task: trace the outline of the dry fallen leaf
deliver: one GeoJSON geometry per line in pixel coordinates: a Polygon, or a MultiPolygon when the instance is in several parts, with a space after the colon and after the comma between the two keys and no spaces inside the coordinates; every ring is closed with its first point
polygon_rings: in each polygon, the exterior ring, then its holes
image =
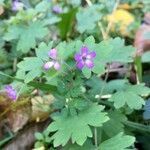
{"type": "Polygon", "coordinates": [[[30,107],[24,107],[26,108],[22,108],[15,110],[17,111],[12,111],[8,113],[8,117],[9,125],[12,131],[15,132],[16,132],[23,128],[28,122],[30,117],[30,113],[31,113],[30,107]]]}
{"type": "Polygon", "coordinates": [[[34,121],[38,122],[46,120],[49,116],[50,110],[50,104],[53,102],[54,98],[52,95],[39,96],[35,96],[35,97],[31,99],[29,98],[25,98],[21,97],[15,102],[10,101],[5,95],[0,95],[0,112],[1,120],[7,118],[9,126],[13,132],[16,132],[23,128],[28,122],[32,122],[34,121]]]}
{"type": "Polygon", "coordinates": [[[42,97],[38,96],[35,97],[31,99],[32,107],[32,112],[31,121],[37,121],[37,122],[47,119],[49,115],[49,111],[50,111],[49,109],[50,103],[51,105],[54,99],[55,98],[51,95],[46,95],[42,97]]]}

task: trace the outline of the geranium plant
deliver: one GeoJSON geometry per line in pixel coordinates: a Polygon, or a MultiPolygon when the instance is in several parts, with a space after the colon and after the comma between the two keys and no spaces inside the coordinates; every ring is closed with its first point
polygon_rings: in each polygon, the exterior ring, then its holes
{"type": "MultiPolygon", "coordinates": [[[[118,8],[120,3],[125,3],[118,0],[109,2],[99,1],[99,2],[87,0],[83,2],[83,6],[80,6],[82,1],[67,1],[58,3],[46,0],[39,2],[34,2],[26,0],[21,1],[9,1],[5,3],[0,1],[4,8],[10,7],[11,14],[9,18],[0,23],[0,36],[0,47],[3,52],[0,55],[4,56],[3,65],[8,60],[6,68],[1,67],[0,75],[5,79],[0,85],[8,99],[16,103],[22,95],[30,95],[35,89],[38,90],[38,95],[43,95],[52,94],[54,97],[54,103],[48,107],[51,109],[50,118],[51,122],[43,132],[37,132],[35,135],[36,139],[35,148],[53,149],[74,150],[118,150],[135,149],[136,136],[133,131],[137,129],[140,131],[150,131],[145,126],[135,121],[134,115],[142,110],[145,104],[145,100],[150,96],[150,88],[142,81],[141,68],[142,62],[141,58],[136,58],[135,53],[136,49],[122,38],[121,32],[114,36],[115,29],[111,22],[108,22],[106,15],[114,12],[118,8]],[[116,78],[111,78],[111,73],[114,72],[113,66],[116,64],[122,66],[125,71],[120,73],[116,78]],[[134,83],[129,80],[134,67],[135,79],[134,83]],[[9,73],[7,67],[12,69],[9,73]]],[[[131,35],[127,35],[132,39],[131,35]]]]}

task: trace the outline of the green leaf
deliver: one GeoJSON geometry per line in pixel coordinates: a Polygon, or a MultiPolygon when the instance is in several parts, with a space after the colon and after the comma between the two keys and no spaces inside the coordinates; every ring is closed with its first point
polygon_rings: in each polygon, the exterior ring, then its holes
{"type": "Polygon", "coordinates": [[[39,44],[41,45],[38,46],[38,48],[36,48],[36,56],[41,59],[44,60],[48,60],[49,56],[48,58],[48,51],[52,48],[53,42],[50,42],[47,46],[46,43],[43,42],[39,44]]]}
{"type": "Polygon", "coordinates": [[[92,132],[90,126],[98,127],[102,126],[104,122],[108,121],[108,117],[105,115],[107,114],[101,111],[105,108],[104,107],[96,104],[92,104],[90,107],[84,110],[79,112],[77,115],[71,116],[64,116],[62,113],[54,117],[54,122],[51,123],[47,129],[47,133],[56,131],[52,137],[54,141],[54,147],[56,147],[60,145],[64,146],[69,140],[71,137],[72,143],[76,143],[75,142],[79,145],[83,145],[87,138],[88,137],[92,137],[92,132]]]}
{"type": "Polygon", "coordinates": [[[60,59],[65,60],[69,58],[70,57],[72,57],[75,52],[77,48],[76,47],[78,43],[79,42],[73,41],[75,42],[71,42],[67,44],[65,43],[67,42],[62,42],[58,44],[56,48],[57,48],[59,54],[58,54],[60,59]]]}
{"type": "Polygon", "coordinates": [[[144,32],[144,38],[145,40],[149,40],[150,38],[150,32],[146,32],[145,34],[144,32]]]}
{"type": "Polygon", "coordinates": [[[124,63],[133,62],[133,57],[132,59],[133,53],[135,50],[136,49],[131,46],[125,46],[124,44],[124,40],[123,40],[120,38],[114,38],[116,39],[111,39],[103,41],[96,45],[95,50],[97,55],[95,59],[98,62],[103,64],[107,63],[116,62],[120,62],[124,63]]]}
{"type": "Polygon", "coordinates": [[[144,99],[139,96],[135,93],[128,91],[119,91],[117,92],[114,94],[113,93],[112,97],[108,100],[115,103],[114,104],[115,108],[119,109],[120,108],[126,105],[124,104],[126,104],[132,109],[140,109],[143,107],[141,106],[145,104],[144,99]]]}
{"type": "Polygon", "coordinates": [[[0,5],[3,5],[4,4],[4,0],[0,0],[0,5]]]}
{"type": "Polygon", "coordinates": [[[40,68],[44,65],[43,64],[42,60],[36,57],[25,57],[27,58],[23,58],[25,59],[19,63],[18,62],[18,66],[17,64],[18,68],[22,69],[20,70],[28,71],[32,70],[36,68],[40,68]]]}
{"type": "Polygon", "coordinates": [[[70,144],[70,142],[67,146],[63,147],[63,150],[94,150],[95,148],[95,147],[90,140],[88,140],[81,146],[80,146],[76,144],[70,144]]]}
{"type": "Polygon", "coordinates": [[[22,28],[19,26],[10,26],[7,31],[3,38],[4,40],[9,41],[16,39],[18,39],[21,32],[22,32],[22,28]]]}
{"type": "Polygon", "coordinates": [[[91,76],[91,70],[89,68],[85,67],[82,69],[82,71],[83,75],[87,78],[90,78],[91,76]]]}
{"type": "Polygon", "coordinates": [[[47,1],[43,1],[39,3],[38,3],[35,8],[36,11],[41,13],[42,12],[46,12],[50,7],[50,5],[51,3],[47,1]]]}
{"type": "Polygon", "coordinates": [[[150,94],[150,88],[145,86],[144,84],[140,84],[136,85],[127,85],[126,90],[127,88],[127,91],[133,92],[137,94],[137,95],[144,96],[149,96],[150,94]]]}
{"type": "Polygon", "coordinates": [[[52,16],[49,18],[44,20],[43,24],[46,25],[51,25],[57,23],[61,21],[61,18],[60,18],[56,16],[52,16]]]}
{"type": "Polygon", "coordinates": [[[94,61],[94,66],[92,70],[92,71],[100,76],[101,75],[105,73],[105,65],[101,63],[98,61],[94,61]]]}
{"type": "Polygon", "coordinates": [[[28,25],[30,26],[21,25],[23,26],[13,26],[8,28],[8,32],[6,34],[4,38],[5,40],[10,41],[14,39],[17,39],[18,41],[17,46],[17,50],[20,51],[20,49],[23,53],[27,53],[31,48],[35,48],[36,44],[36,39],[40,39],[47,35],[48,33],[48,29],[45,27],[44,26],[42,22],[40,21],[35,21],[37,22],[33,22],[28,25]]]}
{"type": "Polygon", "coordinates": [[[37,22],[33,22],[28,28],[24,28],[22,33],[21,33],[19,41],[18,40],[17,50],[20,50],[25,53],[29,51],[31,47],[32,48],[35,48],[36,44],[36,39],[40,39],[44,37],[48,32],[48,29],[44,27],[43,26],[42,22],[38,21],[37,22]]]}
{"type": "Polygon", "coordinates": [[[44,140],[44,139],[43,135],[39,132],[36,132],[35,134],[35,138],[38,140],[44,140]]]}
{"type": "Polygon", "coordinates": [[[115,79],[117,80],[113,80],[109,81],[106,87],[107,91],[109,91],[109,93],[114,93],[116,91],[124,91],[122,90],[127,89],[127,85],[128,83],[129,85],[128,80],[122,79],[115,79]]]}
{"type": "Polygon", "coordinates": [[[85,32],[86,31],[94,29],[96,27],[96,23],[100,20],[102,15],[101,16],[101,12],[100,14],[101,7],[97,5],[92,5],[92,6],[85,8],[80,9],[77,14],[76,16],[77,22],[77,30],[81,33],[85,32]]]}
{"type": "Polygon", "coordinates": [[[0,141],[0,148],[7,143],[14,138],[13,134],[12,136],[6,137],[5,139],[1,140],[0,141]]]}
{"type": "Polygon", "coordinates": [[[150,51],[146,52],[142,55],[142,62],[146,63],[150,63],[150,51]]]}
{"type": "Polygon", "coordinates": [[[92,52],[94,50],[95,44],[95,40],[93,36],[91,36],[87,37],[84,41],[84,45],[86,45],[92,52]]]}
{"type": "Polygon", "coordinates": [[[74,7],[80,6],[81,4],[81,0],[71,0],[67,2],[69,3],[74,7]]]}
{"type": "Polygon", "coordinates": [[[99,147],[100,150],[125,150],[129,147],[133,145],[135,141],[135,138],[131,136],[127,135],[123,135],[123,133],[119,133],[119,134],[110,139],[107,140],[101,143],[99,147]]]}
{"type": "Polygon", "coordinates": [[[34,68],[36,69],[32,70],[26,74],[24,81],[26,83],[28,83],[37,77],[40,77],[42,73],[41,69],[38,68],[34,68]]]}
{"type": "MultiPolygon", "coordinates": [[[[32,82],[34,81],[27,83],[27,85],[34,87],[37,89],[43,90],[44,91],[48,91],[52,93],[55,93],[56,89],[57,90],[56,86],[51,85],[43,83],[37,82],[32,82]]],[[[0,71],[0,75],[4,76],[11,79],[18,81],[22,83],[24,83],[24,80],[17,78],[11,76],[0,71]]]]}
{"type": "MultiPolygon", "coordinates": [[[[96,97],[94,96],[100,94],[101,90],[106,84],[106,82],[105,82],[99,78],[95,76],[93,76],[86,82],[88,83],[86,83],[89,88],[90,86],[90,91],[89,89],[90,95],[92,95],[94,97],[96,97]]],[[[106,93],[104,88],[103,93],[103,94],[107,94],[108,93],[106,90],[106,93]]]]}
{"type": "Polygon", "coordinates": [[[60,31],[60,35],[62,39],[68,38],[67,37],[70,33],[72,29],[73,24],[75,19],[75,15],[77,10],[76,8],[74,9],[73,9],[70,11],[66,13],[60,14],[61,21],[58,23],[58,27],[60,31]]]}
{"type": "Polygon", "coordinates": [[[17,65],[20,70],[22,71],[26,71],[27,73],[25,75],[25,80],[24,78],[25,83],[28,83],[37,77],[39,77],[41,75],[42,71],[42,69],[43,63],[41,59],[36,57],[31,57],[27,58],[24,58],[24,61],[22,61],[17,65]]]}
{"type": "Polygon", "coordinates": [[[124,124],[122,122],[127,120],[126,116],[122,114],[118,111],[110,111],[108,114],[108,115],[110,119],[110,120],[105,123],[104,124],[102,128],[106,134],[110,137],[112,137],[116,135],[121,132],[124,132],[124,124]]]}

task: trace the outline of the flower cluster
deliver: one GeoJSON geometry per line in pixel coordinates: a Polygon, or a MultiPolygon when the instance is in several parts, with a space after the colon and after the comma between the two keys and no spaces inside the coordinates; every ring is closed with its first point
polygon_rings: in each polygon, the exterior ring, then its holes
{"type": "Polygon", "coordinates": [[[17,11],[23,9],[24,6],[25,5],[17,0],[15,0],[14,2],[13,0],[12,9],[13,11],[17,11]]]}
{"type": "Polygon", "coordinates": [[[10,99],[15,101],[16,99],[17,101],[17,92],[11,85],[7,85],[6,87],[5,85],[5,91],[7,95],[10,99]]]}
{"type": "Polygon", "coordinates": [[[89,47],[83,46],[81,49],[81,53],[76,53],[74,57],[74,58],[76,62],[77,68],[81,70],[82,69],[84,68],[82,67],[88,67],[86,68],[92,69],[94,67],[94,63],[93,60],[96,56],[96,53],[94,51],[90,52],[88,48],[89,47]]]}
{"type": "Polygon", "coordinates": [[[60,70],[60,64],[58,60],[57,59],[57,51],[54,47],[54,49],[52,49],[48,52],[48,56],[49,56],[51,60],[45,63],[43,67],[44,67],[45,70],[49,70],[50,68],[54,67],[55,70],[60,70]]]}
{"type": "Polygon", "coordinates": [[[54,5],[56,6],[53,6],[52,11],[57,14],[59,14],[63,12],[62,8],[58,5],[54,5]]]}

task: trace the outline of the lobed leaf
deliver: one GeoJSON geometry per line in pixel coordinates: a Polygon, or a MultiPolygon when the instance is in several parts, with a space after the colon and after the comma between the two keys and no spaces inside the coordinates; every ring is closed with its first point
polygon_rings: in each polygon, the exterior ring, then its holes
{"type": "Polygon", "coordinates": [[[99,147],[100,150],[126,150],[126,148],[128,148],[134,144],[135,140],[136,139],[132,136],[127,135],[123,135],[122,131],[121,133],[118,134],[110,139],[107,140],[101,143],[99,147]]]}
{"type": "Polygon", "coordinates": [[[105,108],[104,107],[96,104],[92,104],[90,107],[84,110],[79,112],[78,115],[70,116],[65,117],[62,113],[57,116],[54,118],[54,122],[49,125],[47,129],[47,131],[48,133],[56,131],[52,137],[54,141],[54,146],[56,147],[60,145],[64,146],[69,140],[71,137],[72,143],[76,143],[75,142],[79,145],[83,145],[87,138],[88,137],[92,137],[92,132],[90,126],[93,126],[98,127],[102,126],[104,122],[108,121],[108,117],[105,115],[107,114],[101,111],[105,108]]]}

